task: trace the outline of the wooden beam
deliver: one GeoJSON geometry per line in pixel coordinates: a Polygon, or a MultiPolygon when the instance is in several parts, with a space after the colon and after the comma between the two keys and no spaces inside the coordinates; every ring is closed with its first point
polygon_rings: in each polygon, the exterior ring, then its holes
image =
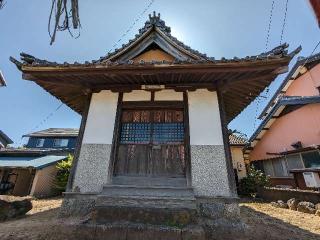
{"type": "Polygon", "coordinates": [[[225,154],[228,181],[230,190],[232,197],[237,197],[237,194],[236,185],[234,173],[232,160],[230,147],[229,142],[229,135],[227,127],[226,113],[225,109],[225,105],[222,92],[218,89],[217,93],[218,97],[218,101],[220,116],[222,133],[223,137],[223,141],[225,154]]]}
{"type": "Polygon", "coordinates": [[[85,127],[87,120],[91,98],[91,96],[93,95],[89,94],[86,99],[85,102],[85,107],[82,116],[79,132],[77,139],[77,143],[75,149],[74,157],[73,162],[67,184],[66,190],[67,192],[71,192],[73,187],[74,178],[77,167],[78,162],[80,154],[81,148],[82,143],[84,134],[85,127]]]}

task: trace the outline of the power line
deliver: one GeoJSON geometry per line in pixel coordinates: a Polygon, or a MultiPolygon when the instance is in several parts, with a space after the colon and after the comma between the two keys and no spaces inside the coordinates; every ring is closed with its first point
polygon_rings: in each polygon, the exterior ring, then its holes
{"type": "MultiPolygon", "coordinates": [[[[54,108],[56,109],[51,112],[33,128],[28,131],[28,133],[32,132],[38,129],[39,128],[51,118],[64,104],[65,103],[61,103],[61,104],[57,106],[59,107],[54,108]]],[[[23,137],[21,137],[21,139],[19,143],[20,146],[22,143],[23,137]]]]}
{"type": "Polygon", "coordinates": [[[154,0],[150,0],[148,4],[145,8],[138,16],[129,27],[121,36],[107,53],[108,55],[123,39],[133,28],[136,24],[138,22],[139,22],[142,17],[149,9],[153,4],[156,1],[154,0]]]}
{"type": "MultiPolygon", "coordinates": [[[[275,7],[275,0],[273,0],[272,3],[269,15],[269,21],[267,29],[266,41],[265,46],[265,50],[267,53],[269,42],[270,34],[272,23],[274,7],[275,7]]],[[[263,97],[264,96],[257,96],[256,101],[256,105],[254,118],[253,131],[255,130],[257,122],[258,112],[261,98],[267,98],[267,96],[263,97]]],[[[270,93],[269,92],[269,88],[267,85],[266,90],[266,94],[270,93]]]]}
{"type": "MultiPolygon", "coordinates": [[[[147,6],[146,7],[139,15],[129,27],[125,32],[125,33],[121,35],[121,36],[118,40],[112,47],[108,52],[109,53],[117,46],[128,33],[132,30],[135,25],[149,9],[153,4],[156,1],[154,0],[150,0],[147,6]]],[[[64,104],[65,103],[61,103],[56,109],[49,114],[40,122],[33,128],[28,132],[32,132],[39,128],[51,118],[64,104]]],[[[22,139],[23,139],[22,137],[19,145],[23,144],[22,143],[22,139]]]]}
{"type": "Polygon", "coordinates": [[[304,63],[301,68],[303,68],[307,63],[310,58],[314,53],[319,46],[320,44],[320,39],[319,41],[314,48],[310,55],[305,59],[304,63]]]}
{"type": "Polygon", "coordinates": [[[281,45],[283,38],[283,36],[285,28],[287,16],[288,8],[288,4],[289,0],[286,0],[285,11],[283,23],[282,28],[280,40],[280,45],[281,45]]]}
{"type": "Polygon", "coordinates": [[[268,46],[269,42],[270,33],[272,22],[273,13],[275,2],[274,0],[272,2],[272,4],[270,12],[269,22],[267,32],[267,34],[265,48],[266,52],[268,50],[268,46]]]}

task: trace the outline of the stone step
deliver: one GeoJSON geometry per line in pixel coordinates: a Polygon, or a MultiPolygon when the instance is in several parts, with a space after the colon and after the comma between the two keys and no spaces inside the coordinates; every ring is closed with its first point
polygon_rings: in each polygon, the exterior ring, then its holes
{"type": "Polygon", "coordinates": [[[197,225],[189,225],[185,227],[181,228],[176,227],[172,226],[154,225],[144,224],[122,223],[102,224],[82,223],[76,224],[68,222],[60,225],[57,234],[59,236],[68,236],[68,240],[137,240],[192,240],[205,240],[205,231],[201,226],[197,225]]]}
{"type": "Polygon", "coordinates": [[[96,207],[111,206],[121,206],[144,207],[167,208],[174,208],[179,207],[193,209],[197,209],[195,198],[193,197],[182,197],[160,196],[118,196],[102,195],[98,195],[96,202],[96,207]]]}
{"type": "Polygon", "coordinates": [[[185,187],[181,187],[159,186],[147,186],[127,185],[105,185],[103,188],[101,195],[114,196],[156,196],[154,197],[160,196],[167,197],[165,196],[172,197],[187,197],[191,198],[194,197],[193,189],[191,188],[185,187]]]}
{"type": "Polygon", "coordinates": [[[152,186],[150,187],[157,186],[170,186],[183,187],[187,187],[187,182],[186,178],[182,178],[164,177],[148,177],[120,176],[114,176],[112,179],[112,184],[119,185],[131,185],[148,186],[152,186]]]}
{"type": "Polygon", "coordinates": [[[198,221],[198,214],[197,209],[186,207],[179,206],[169,208],[150,206],[143,206],[121,205],[111,205],[107,206],[105,205],[103,206],[96,206],[95,210],[92,216],[93,222],[99,224],[103,224],[119,222],[141,223],[145,224],[160,225],[164,225],[178,227],[182,227],[191,224],[196,224],[198,221]]]}

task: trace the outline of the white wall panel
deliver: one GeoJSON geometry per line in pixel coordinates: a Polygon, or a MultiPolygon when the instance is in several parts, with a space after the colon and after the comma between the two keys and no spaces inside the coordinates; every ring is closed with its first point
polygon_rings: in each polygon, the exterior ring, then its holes
{"type": "Polygon", "coordinates": [[[128,93],[124,93],[123,100],[124,101],[150,101],[151,99],[151,93],[150,91],[140,90],[133,90],[132,92],[128,93]]]}
{"type": "Polygon", "coordinates": [[[113,93],[109,90],[105,90],[98,93],[94,93],[92,96],[84,134],[83,141],[82,143],[99,144],[111,144],[112,142],[114,127],[117,104],[118,98],[118,93],[113,93]]]}
{"type": "Polygon", "coordinates": [[[183,101],[183,93],[181,92],[177,92],[173,90],[162,90],[160,91],[156,91],[155,94],[155,101],[183,101]]]}
{"type": "Polygon", "coordinates": [[[189,108],[189,113],[190,135],[190,145],[223,145],[222,131],[221,124],[219,109],[217,94],[216,92],[211,92],[207,90],[203,89],[198,90],[193,92],[188,92],[189,108]]]}

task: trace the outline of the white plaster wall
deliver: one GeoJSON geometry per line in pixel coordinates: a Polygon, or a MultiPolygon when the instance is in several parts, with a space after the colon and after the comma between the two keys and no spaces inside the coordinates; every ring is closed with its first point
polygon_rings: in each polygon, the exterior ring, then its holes
{"type": "Polygon", "coordinates": [[[156,91],[155,94],[155,101],[183,101],[183,93],[181,92],[177,92],[173,90],[162,90],[160,91],[156,91]]]}
{"type": "Polygon", "coordinates": [[[243,147],[233,146],[230,147],[232,158],[233,168],[236,169],[237,169],[238,178],[241,179],[245,177],[246,177],[247,174],[246,171],[244,159],[242,151],[243,147]],[[238,166],[239,163],[244,167],[240,169],[239,170],[238,166]]]}
{"type": "Polygon", "coordinates": [[[198,90],[193,92],[188,92],[189,108],[189,114],[190,136],[190,145],[223,145],[223,141],[221,123],[219,109],[217,94],[216,92],[211,92],[207,90],[203,89],[198,90]]]}
{"type": "Polygon", "coordinates": [[[140,90],[133,90],[132,92],[128,93],[124,93],[123,97],[123,101],[150,101],[151,99],[151,93],[150,91],[140,90]]]}
{"type": "Polygon", "coordinates": [[[109,90],[105,90],[98,93],[93,93],[91,101],[89,111],[82,144],[112,144],[112,142],[114,127],[116,111],[118,98],[118,93],[113,93],[109,90]]]}

